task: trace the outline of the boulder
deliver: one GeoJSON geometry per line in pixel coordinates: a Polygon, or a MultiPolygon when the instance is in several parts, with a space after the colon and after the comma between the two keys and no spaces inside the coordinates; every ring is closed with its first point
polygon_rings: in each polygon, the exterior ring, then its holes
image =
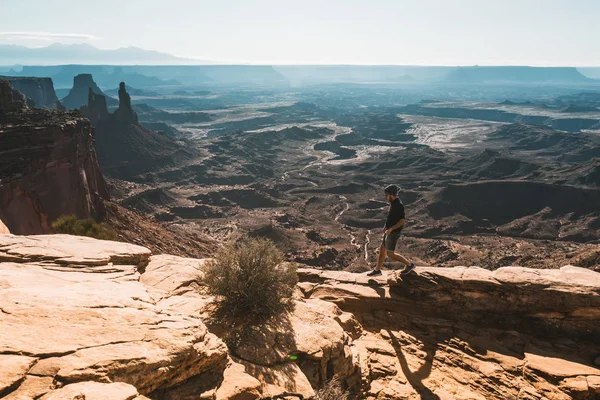
{"type": "Polygon", "coordinates": [[[247,373],[244,365],[232,360],[224,372],[223,381],[215,393],[215,400],[253,400],[261,398],[261,382],[247,373]]]}

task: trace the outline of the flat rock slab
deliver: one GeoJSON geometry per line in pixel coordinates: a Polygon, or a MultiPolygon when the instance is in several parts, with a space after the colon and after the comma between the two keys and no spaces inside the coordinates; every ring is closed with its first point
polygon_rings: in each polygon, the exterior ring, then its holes
{"type": "Polygon", "coordinates": [[[150,262],[146,267],[143,275],[141,278],[141,282],[148,286],[151,286],[164,291],[170,294],[185,292],[203,276],[202,269],[204,265],[208,260],[206,259],[199,259],[185,258],[168,255],[158,255],[152,257],[150,262]]]}
{"type": "Polygon", "coordinates": [[[139,394],[134,386],[124,383],[113,383],[83,382],[65,386],[46,395],[41,398],[43,400],[77,400],[81,399],[90,400],[130,400],[137,399],[139,394]]]}
{"type": "Polygon", "coordinates": [[[27,373],[36,361],[36,358],[14,355],[4,355],[0,354],[0,397],[3,393],[7,393],[12,388],[18,386],[20,382],[24,379],[27,373]]]}
{"type": "MultiPolygon", "coordinates": [[[[0,262],[0,396],[6,394],[16,399],[33,394],[49,399],[77,398],[84,395],[86,399],[134,399],[139,393],[146,394],[167,388],[209,371],[223,370],[227,363],[227,347],[214,335],[208,332],[197,311],[174,310],[159,306],[160,301],[178,302],[179,296],[171,291],[194,279],[190,274],[179,274],[180,282],[165,279],[158,274],[146,285],[140,281],[139,263],[148,264],[151,253],[144,247],[65,235],[27,236],[1,235],[0,252],[13,258],[18,258],[18,262],[0,262]],[[124,382],[114,386],[94,385],[90,382],[124,382]],[[48,379],[62,389],[49,392],[48,379]],[[65,260],[77,260],[77,265],[65,264],[65,260]]],[[[159,258],[162,269],[175,271],[184,263],[177,259],[159,258]]]]}
{"type": "Polygon", "coordinates": [[[150,250],[140,246],[120,242],[101,240],[86,237],[67,235],[43,235],[21,236],[8,234],[0,236],[0,261],[26,262],[41,261],[45,260],[60,264],[95,265],[104,265],[110,263],[140,265],[147,263],[151,254],[150,250]]]}
{"type": "Polygon", "coordinates": [[[312,283],[303,285],[305,297],[321,299],[334,302],[352,312],[365,312],[372,308],[393,311],[401,308],[414,315],[435,317],[445,319],[459,319],[483,326],[489,326],[547,336],[565,336],[590,340],[600,336],[600,274],[584,268],[566,266],[555,270],[541,270],[518,267],[506,267],[491,271],[476,267],[432,268],[416,268],[415,273],[404,276],[395,271],[387,272],[375,281],[363,274],[307,269],[299,269],[300,281],[312,283]],[[383,286],[373,285],[373,281],[378,284],[386,280],[388,285],[383,286]]]}

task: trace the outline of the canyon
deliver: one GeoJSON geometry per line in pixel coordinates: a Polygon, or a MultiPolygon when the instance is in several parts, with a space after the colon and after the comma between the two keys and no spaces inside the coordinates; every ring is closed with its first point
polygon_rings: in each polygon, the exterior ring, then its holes
{"type": "MultiPolygon", "coordinates": [[[[579,91],[583,81],[570,69],[552,72],[579,81],[574,88],[491,86],[444,86],[334,84],[289,87],[280,82],[287,68],[201,68],[212,79],[230,80],[216,84],[198,75],[196,84],[161,85],[167,79],[188,80],[195,68],[124,68],[111,75],[134,74],[143,87],[97,85],[87,66],[65,66],[72,90],[60,87],[62,102],[44,106],[33,98],[41,89],[39,78],[18,77],[23,93],[15,89],[12,78],[0,78],[0,325],[0,397],[10,399],[310,399],[335,376],[353,399],[600,399],[599,299],[600,293],[599,94],[579,91]],[[220,245],[247,237],[267,237],[299,268],[294,298],[295,310],[254,329],[244,342],[229,343],[227,333],[209,313],[214,301],[203,282],[203,268],[220,245]],[[380,191],[387,183],[399,183],[408,221],[398,250],[418,264],[414,275],[400,276],[395,263],[386,263],[384,275],[371,280],[364,274],[375,262],[387,205],[380,191]],[[53,233],[52,222],[67,214],[102,222],[115,231],[117,242],[53,233]],[[139,77],[150,70],[160,81],[139,77]],[[246,79],[246,86],[231,82],[246,79]]],[[[53,99],[46,80],[43,98],[53,99]]]]}

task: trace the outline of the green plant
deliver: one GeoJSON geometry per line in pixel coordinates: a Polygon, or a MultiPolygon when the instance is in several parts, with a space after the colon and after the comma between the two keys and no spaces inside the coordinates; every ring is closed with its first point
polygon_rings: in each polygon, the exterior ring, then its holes
{"type": "Polygon", "coordinates": [[[297,271],[294,265],[287,263],[282,263],[283,258],[281,253],[270,240],[261,238],[250,238],[237,243],[224,246],[217,253],[214,259],[206,265],[204,279],[208,293],[214,295],[216,308],[215,313],[217,318],[235,322],[244,321],[259,323],[293,309],[292,297],[297,280],[297,271]]]}
{"type": "Polygon", "coordinates": [[[325,386],[316,393],[315,400],[347,400],[349,395],[347,391],[343,390],[341,383],[338,377],[334,376],[331,380],[326,383],[325,386]]]}
{"type": "Polygon", "coordinates": [[[51,224],[52,229],[57,233],[69,234],[72,235],[92,237],[97,239],[110,240],[116,240],[116,234],[111,227],[103,223],[98,223],[91,218],[85,219],[78,219],[73,215],[62,215],[51,224]]]}

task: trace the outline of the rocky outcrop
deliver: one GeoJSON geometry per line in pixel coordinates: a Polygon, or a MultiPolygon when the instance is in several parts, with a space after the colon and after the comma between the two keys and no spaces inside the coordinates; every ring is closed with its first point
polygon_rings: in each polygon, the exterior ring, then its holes
{"type": "MultiPolygon", "coordinates": [[[[78,74],[73,79],[73,87],[65,98],[62,99],[62,104],[69,109],[77,110],[81,107],[87,105],[89,97],[88,97],[90,89],[95,94],[106,97],[102,91],[94,81],[91,74],[78,74]]],[[[111,106],[118,104],[115,99],[108,97],[106,99],[106,103],[111,106]]]]}
{"type": "Polygon", "coordinates": [[[394,273],[375,279],[351,273],[300,269],[295,312],[250,331],[243,341],[233,341],[228,348],[219,337],[226,337],[227,326],[215,325],[206,315],[213,298],[204,294],[203,271],[205,260],[162,255],[153,257],[145,247],[64,235],[27,236],[1,235],[0,248],[0,396],[9,399],[33,398],[58,399],[83,396],[87,399],[203,399],[222,400],[270,398],[308,399],[335,374],[350,391],[352,399],[596,399],[600,398],[600,347],[598,343],[600,274],[569,266],[554,271],[507,267],[494,272],[473,268],[417,268],[416,273],[403,280],[394,273]],[[535,331],[521,324],[529,319],[532,326],[546,326],[538,321],[556,321],[552,329],[535,331]]]}
{"type": "MultiPolygon", "coordinates": [[[[2,326],[0,333],[0,397],[7,395],[14,399],[27,398],[63,399],[83,392],[87,399],[132,399],[138,395],[162,392],[193,377],[201,377],[207,385],[217,386],[211,379],[213,369],[220,377],[227,363],[227,349],[216,336],[210,333],[198,316],[178,309],[176,304],[182,298],[175,291],[183,292],[188,275],[170,276],[180,279],[179,284],[168,280],[172,292],[151,285],[167,287],[157,275],[148,250],[139,246],[65,235],[23,236],[1,235],[0,240],[0,284],[0,318],[2,326]],[[146,270],[146,285],[140,282],[141,271],[146,270]]],[[[194,268],[202,264],[197,259],[194,268]]]]}
{"type": "Polygon", "coordinates": [[[127,93],[124,82],[120,83],[118,94],[119,96],[119,107],[115,111],[114,115],[117,120],[121,123],[130,124],[132,123],[137,124],[138,120],[137,114],[134,111],[131,104],[131,96],[127,93]]]}
{"type": "Polygon", "coordinates": [[[97,94],[89,87],[88,96],[88,100],[87,105],[81,107],[80,110],[83,114],[87,116],[93,124],[96,124],[102,120],[107,118],[109,114],[106,102],[106,97],[103,95],[97,94]]]}
{"type": "Polygon", "coordinates": [[[342,310],[355,316],[362,326],[360,334],[351,344],[362,375],[362,399],[452,398],[457,399],[573,399],[600,399],[600,367],[597,358],[600,354],[599,336],[600,274],[581,268],[566,266],[559,270],[538,270],[510,267],[491,272],[478,268],[417,268],[417,273],[403,278],[393,272],[379,279],[348,273],[303,269],[299,271],[302,291],[307,299],[320,299],[333,302],[342,310]]]}
{"type": "Polygon", "coordinates": [[[18,91],[11,86],[10,82],[6,81],[0,80],[0,114],[2,114],[21,110],[27,108],[27,103],[25,98],[23,94],[18,91]]]}
{"type": "Polygon", "coordinates": [[[20,234],[51,233],[50,224],[61,215],[73,214],[80,218],[92,217],[100,220],[104,214],[103,200],[108,198],[107,187],[98,166],[90,122],[79,113],[65,113],[40,109],[23,109],[17,113],[0,113],[0,218],[13,233],[20,234]]]}
{"type": "Polygon", "coordinates": [[[51,109],[57,109],[58,99],[55,92],[53,82],[51,78],[23,77],[12,77],[0,76],[0,80],[6,80],[10,82],[13,88],[19,91],[25,96],[33,101],[35,107],[51,109]]]}
{"type": "Polygon", "coordinates": [[[335,305],[319,300],[298,300],[296,312],[276,324],[262,327],[245,342],[229,351],[223,342],[204,323],[201,312],[213,299],[202,294],[202,269],[206,260],[189,259],[172,256],[151,256],[145,248],[129,244],[62,235],[27,236],[1,235],[0,240],[0,323],[0,396],[17,399],[22,397],[55,399],[81,392],[94,399],[94,393],[104,390],[114,393],[110,399],[133,398],[139,394],[155,399],[195,399],[200,398],[225,400],[267,398],[289,394],[306,399],[314,395],[313,386],[318,386],[332,373],[359,378],[349,346],[350,339],[336,319],[342,314],[335,305]]]}
{"type": "Polygon", "coordinates": [[[150,130],[139,124],[137,115],[131,105],[131,99],[125,88],[125,84],[121,83],[119,91],[119,106],[112,115],[106,111],[104,96],[97,94],[92,90],[87,107],[82,107],[81,111],[92,120],[96,134],[96,148],[98,153],[100,165],[104,173],[111,177],[129,180],[134,180],[137,175],[156,169],[162,166],[181,163],[197,156],[197,152],[189,146],[184,146],[171,137],[150,130]]]}
{"type": "MultiPolygon", "coordinates": [[[[351,290],[358,290],[359,302],[349,293],[331,300],[355,312],[362,312],[365,306],[388,310],[404,309],[406,314],[432,318],[450,318],[456,321],[509,330],[515,330],[546,338],[563,336],[585,340],[600,337],[599,313],[595,310],[600,309],[600,274],[583,268],[567,266],[554,270],[540,270],[518,267],[506,267],[491,271],[476,267],[434,268],[423,268],[416,274],[401,278],[396,274],[391,274],[383,297],[374,292],[373,303],[368,304],[361,290],[363,286],[354,284],[362,281],[353,274],[334,274],[328,272],[316,273],[309,270],[303,272],[303,280],[323,282],[333,276],[340,284],[339,288],[344,288],[348,283],[351,290]]],[[[320,292],[318,297],[328,299],[324,292],[320,292]]],[[[327,285],[320,290],[327,291],[327,285]]],[[[368,284],[363,278],[362,283],[368,284]]]]}

